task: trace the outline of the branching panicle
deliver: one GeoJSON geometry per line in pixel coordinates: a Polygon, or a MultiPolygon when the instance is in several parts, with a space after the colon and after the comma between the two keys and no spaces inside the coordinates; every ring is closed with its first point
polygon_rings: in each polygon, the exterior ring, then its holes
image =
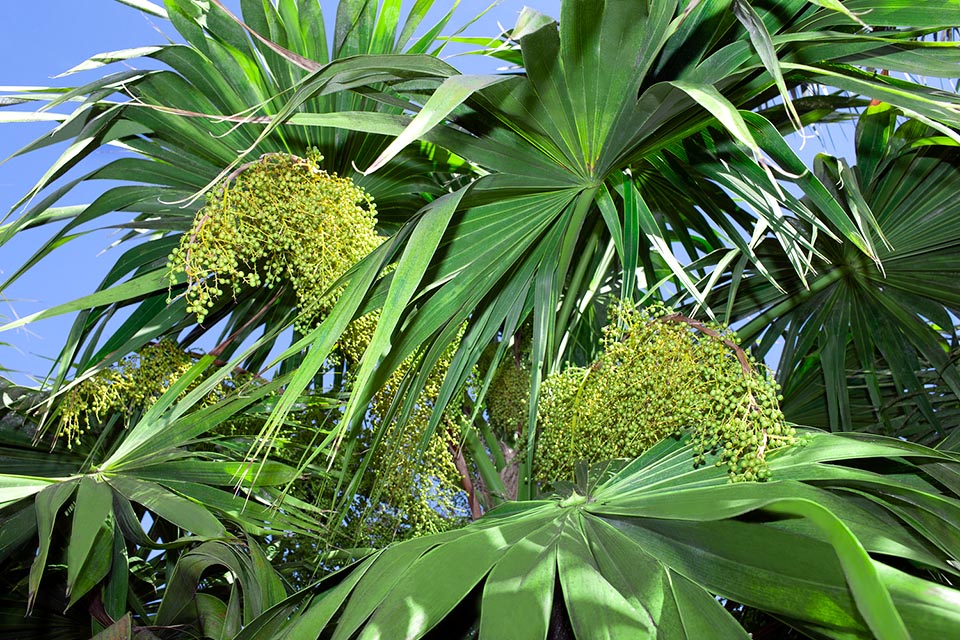
{"type": "Polygon", "coordinates": [[[693,430],[695,446],[694,466],[705,464],[708,455],[718,455],[717,464],[727,466],[732,480],[764,480],[770,476],[764,457],[772,451],[796,441],[793,429],[787,425],[779,406],[779,388],[768,368],[758,364],[738,346],[735,334],[723,326],[702,324],[656,304],[641,311],[627,306],[616,311],[613,322],[604,330],[604,354],[588,368],[570,368],[545,380],[542,392],[537,476],[544,481],[570,478],[577,460],[596,461],[621,457],[635,457],[660,440],[688,428],[693,430]]]}
{"type": "Polygon", "coordinates": [[[196,314],[198,322],[202,322],[210,309],[225,295],[236,295],[245,287],[276,287],[287,284],[295,291],[300,314],[295,326],[302,331],[309,330],[330,311],[341,291],[330,288],[352,266],[380,244],[381,239],[376,232],[376,208],[371,197],[349,179],[330,174],[318,167],[322,157],[316,151],[305,158],[282,154],[268,154],[231,175],[209,195],[205,206],[198,212],[192,229],[183,235],[180,246],[168,258],[171,282],[176,283],[181,273],[186,275],[188,311],[196,314]]]}

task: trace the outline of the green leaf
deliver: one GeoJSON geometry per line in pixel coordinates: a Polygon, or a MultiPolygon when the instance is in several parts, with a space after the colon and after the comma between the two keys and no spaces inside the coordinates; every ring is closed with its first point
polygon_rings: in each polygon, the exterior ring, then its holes
{"type": "Polygon", "coordinates": [[[41,579],[45,570],[54,527],[59,511],[63,506],[73,495],[80,483],[80,479],[72,479],[49,486],[38,493],[36,500],[37,529],[39,536],[39,545],[37,554],[32,563],[29,576],[29,593],[27,605],[27,613],[31,611],[36,600],[41,579]]]}
{"type": "Polygon", "coordinates": [[[517,533],[536,525],[539,519],[532,516],[518,522],[472,532],[455,537],[447,544],[432,550],[419,558],[405,571],[402,579],[377,609],[359,635],[361,639],[382,637],[386,629],[396,637],[410,640],[421,637],[453,609],[455,605],[481,581],[504,551],[516,541],[517,533]],[[447,567],[446,571],[438,574],[434,568],[439,565],[447,567]]]}
{"type": "Polygon", "coordinates": [[[9,323],[0,327],[0,332],[11,330],[42,319],[130,299],[159,291],[166,290],[170,285],[169,277],[162,269],[141,275],[121,284],[30,315],[9,323]]]}
{"type": "Polygon", "coordinates": [[[74,73],[96,69],[109,64],[120,61],[125,61],[133,58],[144,57],[148,56],[162,49],[162,47],[152,46],[138,47],[95,54],[83,62],[53,77],[56,78],[61,78],[74,73]]]}
{"type": "Polygon", "coordinates": [[[362,174],[367,175],[371,174],[384,166],[409,144],[420,138],[444,119],[457,107],[477,91],[506,80],[505,76],[466,76],[458,75],[444,79],[441,85],[430,97],[407,127],[377,158],[362,174]]]}
{"type": "Polygon", "coordinates": [[[91,565],[108,568],[113,555],[108,551],[106,559],[92,557],[103,549],[94,549],[94,543],[98,537],[105,537],[112,551],[113,522],[112,517],[112,493],[109,486],[97,478],[90,476],[83,476],[80,480],[73,513],[70,539],[67,549],[67,593],[73,602],[85,593],[84,587],[88,590],[105,574],[105,570],[96,578],[88,573],[91,565]],[[82,584],[77,584],[83,572],[84,579],[82,584]]]}
{"type": "Polygon", "coordinates": [[[130,477],[117,475],[106,478],[116,491],[128,499],[140,504],[158,516],[197,536],[212,538],[222,538],[228,536],[226,529],[204,506],[182,497],[154,483],[130,477]]]}
{"type": "MultiPolygon", "coordinates": [[[[70,596],[67,608],[71,607],[75,604],[84,596],[99,585],[109,573],[113,564],[114,530],[114,518],[111,512],[97,530],[91,549],[74,582],[68,585],[70,596]]],[[[68,573],[70,568],[68,564],[68,573]]]]}
{"type": "Polygon", "coordinates": [[[844,6],[840,0],[807,0],[811,3],[842,14],[866,29],[870,31],[870,26],[860,18],[861,15],[866,15],[871,18],[869,8],[865,13],[859,14],[854,13],[844,6]]]}
{"type": "MultiPolygon", "coordinates": [[[[430,539],[414,539],[377,553],[364,561],[362,574],[367,577],[357,586],[354,580],[349,588],[353,592],[341,616],[337,629],[337,638],[347,638],[361,628],[384,599],[400,582],[404,571],[434,546],[438,542],[430,539]]],[[[324,625],[336,611],[330,607],[331,603],[324,601],[323,607],[324,625]]],[[[346,598],[349,592],[340,592],[337,608],[346,598]]],[[[315,618],[321,615],[319,611],[311,614],[315,618]]]]}
{"type": "MultiPolygon", "coordinates": [[[[327,359],[337,340],[359,309],[371,285],[382,269],[383,250],[387,248],[386,243],[372,253],[355,268],[358,272],[347,285],[329,316],[318,327],[291,346],[274,361],[273,365],[299,352],[310,344],[311,348],[289,380],[280,380],[286,383],[286,388],[261,433],[267,436],[275,435],[280,428],[287,414],[299,400],[301,394],[313,381],[316,373],[327,359]]],[[[332,438],[327,437],[315,450],[316,455],[326,448],[332,438]]],[[[306,463],[312,462],[312,456],[306,463]]]]}
{"type": "MultiPolygon", "coordinates": [[[[259,588],[260,594],[260,601],[256,608],[246,607],[244,611],[245,615],[243,623],[248,625],[260,612],[268,609],[285,598],[287,594],[280,576],[272,565],[263,550],[252,537],[247,536],[247,546],[250,556],[250,563],[248,572],[249,580],[259,588]]],[[[252,591],[248,585],[247,592],[252,591]]]]}
{"type": "Polygon", "coordinates": [[[914,623],[910,630],[914,638],[931,637],[929,638],[948,637],[960,622],[960,592],[947,586],[912,576],[882,564],[877,564],[877,571],[888,587],[904,618],[914,623]]]}
{"type": "Polygon", "coordinates": [[[760,57],[767,72],[773,77],[788,115],[795,129],[798,130],[802,128],[800,117],[795,108],[774,49],[772,38],[763,21],[754,8],[747,2],[743,0],[733,0],[733,11],[739,21],[747,30],[754,48],[760,57]]]}
{"type": "Polygon", "coordinates": [[[53,483],[58,481],[52,479],[27,476],[0,474],[0,508],[1,508],[42,491],[53,483]]]}
{"type": "Polygon", "coordinates": [[[128,609],[127,601],[130,578],[130,568],[127,550],[127,544],[115,514],[114,516],[114,531],[112,536],[113,554],[109,575],[102,591],[102,598],[105,612],[113,619],[119,620],[128,609]]]}
{"type": "MultiPolygon", "coordinates": [[[[178,397],[189,385],[203,374],[214,358],[207,356],[200,359],[194,367],[182,376],[157,400],[130,431],[122,443],[100,467],[103,471],[116,471],[122,468],[134,469],[146,462],[148,466],[156,455],[168,454],[174,449],[181,446],[250,405],[274,392],[286,382],[282,377],[252,389],[245,395],[231,397],[225,401],[198,409],[189,413],[185,413],[202,399],[225,377],[231,373],[236,362],[227,365],[206,378],[178,402],[178,397]]],[[[259,345],[255,343],[250,349],[254,349],[259,345]]],[[[269,339],[267,335],[260,340],[269,339]]]]}
{"type": "Polygon", "coordinates": [[[11,555],[19,550],[37,535],[37,520],[35,504],[30,503],[16,509],[12,508],[7,508],[0,512],[0,562],[5,562],[11,555]]]}
{"type": "Polygon", "coordinates": [[[0,112],[0,124],[38,122],[62,122],[68,117],[58,113],[20,111],[14,111],[4,110],[0,112]]]}
{"type": "Polygon", "coordinates": [[[368,401],[370,380],[381,359],[389,350],[393,332],[400,321],[403,309],[413,296],[434,256],[435,251],[466,191],[463,189],[443,197],[427,206],[415,226],[400,258],[377,325],[364,354],[355,382],[355,389],[344,412],[345,422],[348,426],[352,425],[363,411],[360,403],[368,401]]]}
{"type": "Polygon", "coordinates": [[[637,608],[599,572],[582,530],[578,525],[565,528],[557,549],[558,570],[565,604],[576,637],[604,638],[615,639],[638,634],[654,634],[656,629],[650,625],[649,615],[645,610],[637,608]]]}
{"type": "Polygon", "coordinates": [[[598,484],[582,496],[531,503],[507,503],[462,530],[418,538],[385,550],[363,564],[364,576],[357,582],[321,590],[331,598],[309,623],[302,617],[296,622],[297,638],[314,637],[325,628],[336,638],[378,636],[389,623],[406,638],[422,637],[454,611],[465,612],[465,600],[485,579],[480,602],[481,634],[497,629],[518,637],[544,637],[551,617],[551,585],[558,576],[561,590],[553,595],[554,604],[561,598],[577,637],[621,637],[641,634],[680,638],[747,637],[735,619],[717,601],[714,594],[770,613],[811,634],[902,637],[905,629],[915,637],[950,626],[960,609],[939,603],[960,602],[957,590],[892,570],[868,553],[895,554],[899,544],[907,557],[922,558],[928,543],[908,534],[882,498],[889,487],[925,486],[934,500],[936,488],[902,472],[905,459],[943,456],[931,449],[891,439],[819,434],[805,446],[776,451],[769,461],[774,473],[790,471],[810,482],[728,483],[725,471],[711,464],[692,470],[690,439],[666,439],[630,464],[600,465],[589,474],[598,484]],[[855,468],[872,458],[871,472],[855,468]]]}
{"type": "Polygon", "coordinates": [[[157,5],[149,0],[115,0],[119,3],[127,5],[151,15],[161,18],[168,18],[166,11],[162,7],[157,5]]]}
{"type": "Polygon", "coordinates": [[[255,462],[213,461],[190,460],[188,461],[169,461],[156,465],[148,465],[137,467],[136,474],[138,478],[160,481],[171,480],[183,482],[191,482],[221,486],[241,485],[252,487],[285,485],[298,477],[296,469],[285,464],[273,461],[255,462]]]}
{"type": "Polygon", "coordinates": [[[762,152],[761,148],[752,135],[738,109],[713,86],[682,81],[673,81],[668,84],[681,90],[690,96],[694,101],[713,115],[732,136],[751,150],[755,155],[760,156],[762,152]]]}
{"type": "MultiPolygon", "coordinates": [[[[244,555],[238,545],[217,541],[208,541],[181,556],[170,577],[156,616],[157,624],[163,625],[194,622],[199,616],[201,611],[195,598],[201,576],[213,566],[226,571],[242,590],[243,620],[249,622],[281,601],[284,593],[277,576],[271,572],[266,576],[256,566],[260,562],[244,555]]],[[[248,540],[248,544],[257,546],[252,540],[248,540]]]]}
{"type": "Polygon", "coordinates": [[[677,626],[682,628],[683,636],[691,639],[715,636],[727,638],[752,638],[753,634],[747,634],[744,630],[710,593],[699,585],[679,574],[669,571],[668,575],[677,612],[677,626]]]}
{"type": "Polygon", "coordinates": [[[307,533],[318,530],[319,525],[310,514],[311,505],[297,502],[293,497],[274,492],[251,496],[243,493],[238,494],[232,489],[227,491],[196,483],[167,480],[162,485],[178,494],[201,505],[219,518],[237,523],[249,533],[261,536],[291,533],[307,533]]]}
{"type": "Polygon", "coordinates": [[[199,625],[203,630],[205,636],[219,639],[232,637],[240,630],[242,622],[240,618],[238,591],[236,583],[231,583],[229,587],[229,604],[225,604],[220,598],[207,593],[196,593],[195,599],[199,625]]]}
{"type": "Polygon", "coordinates": [[[860,611],[872,631],[879,640],[910,639],[909,634],[873,562],[849,529],[837,516],[813,501],[800,499],[785,499],[765,508],[769,511],[795,514],[809,518],[827,534],[836,551],[860,611]]]}
{"type": "MultiPolygon", "coordinates": [[[[366,574],[367,569],[373,565],[378,555],[374,554],[362,562],[352,567],[343,581],[333,589],[319,594],[304,608],[304,613],[289,627],[284,636],[285,640],[311,640],[316,637],[316,629],[325,627],[340,609],[344,602],[353,592],[354,587],[366,574]]],[[[270,640],[267,635],[256,635],[248,640],[270,640]]],[[[338,629],[349,628],[349,624],[344,617],[344,621],[338,629]]],[[[362,602],[362,597],[352,597],[351,603],[362,602]]]]}
{"type": "Polygon", "coordinates": [[[645,612],[649,619],[645,626],[655,629],[658,636],[696,639],[713,635],[732,638],[745,636],[745,632],[711,594],[695,583],[672,571],[644,552],[642,547],[599,518],[585,517],[583,523],[598,570],[630,603],[636,610],[645,612]]]}
{"type": "Polygon", "coordinates": [[[526,536],[507,551],[490,572],[485,581],[483,591],[483,603],[480,616],[480,634],[485,637],[546,638],[551,616],[557,567],[556,544],[560,534],[561,523],[552,522],[526,536]],[[518,610],[525,613],[521,616],[514,615],[518,610]]]}
{"type": "Polygon", "coordinates": [[[893,132],[896,121],[896,110],[884,103],[868,107],[858,120],[856,131],[856,167],[862,181],[867,184],[871,182],[877,170],[893,132]]]}

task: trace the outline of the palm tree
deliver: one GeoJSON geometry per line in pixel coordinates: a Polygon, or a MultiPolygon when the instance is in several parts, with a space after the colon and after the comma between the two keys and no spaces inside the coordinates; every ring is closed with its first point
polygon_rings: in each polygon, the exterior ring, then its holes
{"type": "MultiPolygon", "coordinates": [[[[838,198],[851,212],[871,215],[887,244],[879,249],[878,264],[846,246],[821,237],[817,242],[823,258],[817,265],[817,275],[804,284],[793,277],[786,261],[774,267],[783,290],[775,292],[761,274],[745,274],[736,286],[741,303],[734,308],[756,316],[742,329],[743,337],[769,348],[777,336],[786,336],[787,343],[780,360],[778,377],[785,388],[785,410],[799,423],[840,430],[867,429],[934,445],[955,433],[957,422],[949,409],[956,401],[959,381],[953,354],[957,341],[955,320],[960,304],[948,274],[957,272],[957,154],[953,141],[915,119],[900,123],[901,113],[884,103],[870,106],[859,119],[856,131],[856,164],[848,167],[842,159],[822,158],[816,168],[825,184],[835,185],[838,198]]],[[[723,296],[730,288],[719,287],[714,295],[723,296]]],[[[770,254],[771,264],[777,263],[776,248],[770,254]]],[[[955,435],[945,445],[958,442],[955,435]]]]}
{"type": "MultiPolygon", "coordinates": [[[[836,164],[812,173],[785,141],[782,132],[872,98],[955,142],[960,96],[872,71],[951,75],[957,47],[928,37],[960,25],[960,4],[948,2],[911,7],[883,0],[840,3],[797,0],[690,2],[564,1],[559,22],[527,9],[494,54],[521,67],[515,72],[469,77],[429,54],[438,28],[406,47],[431,3],[418,2],[401,28],[394,3],[342,3],[329,50],[315,2],[245,3],[244,26],[219,5],[168,0],[165,11],[188,42],[152,52],[170,70],[121,73],[60,97],[84,101],[47,140],[77,141],[33,191],[32,198],[97,145],[120,144],[134,153],[80,179],[119,178],[133,183],[110,190],[79,213],[54,207],[66,189],[56,190],[3,229],[3,241],[24,228],[68,220],[37,256],[51,252],[75,226],[114,211],[131,211],[132,247],[94,294],[40,315],[82,310],[44,398],[40,427],[57,433],[67,399],[152,341],[169,336],[188,348],[217,322],[225,323],[216,347],[118,431],[108,417],[93,452],[49,475],[4,473],[5,523],[41,514],[50,528],[62,508],[118,518],[117,500],[130,499],[202,544],[180,555],[157,606],[114,598],[101,624],[195,624],[221,637],[277,637],[278,633],[374,637],[384,629],[407,628],[407,636],[497,634],[522,616],[530,638],[568,625],[579,638],[629,627],[672,638],[717,628],[744,635],[729,610],[760,609],[810,634],[832,637],[928,637],[957,625],[956,456],[905,443],[821,434],[769,456],[775,481],[727,484],[727,473],[709,465],[694,470],[689,436],[657,445],[633,461],[584,469],[578,482],[548,498],[534,474],[542,383],[571,365],[588,366],[603,353],[602,329],[616,303],[674,298],[708,317],[777,318],[768,335],[791,334],[795,312],[841,254],[881,268],[897,240],[887,222],[883,187],[868,199],[862,184],[885,173],[913,185],[913,160],[949,175],[934,153],[908,152],[887,161],[876,141],[858,164],[861,184],[835,185],[836,164]],[[349,547],[319,561],[326,571],[363,555],[362,526],[399,516],[396,488],[369,471],[400,467],[427,504],[441,467],[416,467],[421,455],[440,451],[461,482],[476,523],[389,547],[286,599],[253,540],[241,555],[231,540],[161,505],[188,498],[225,520],[234,507],[155,475],[153,456],[214,457],[208,484],[222,487],[241,443],[263,457],[293,434],[311,433],[307,455],[285,460],[316,476],[322,517],[318,548],[349,547]],[[254,202],[255,186],[278,156],[315,177],[323,170],[350,178],[376,202],[382,242],[314,294],[336,300],[314,318],[291,277],[270,290],[255,285],[262,274],[212,299],[201,324],[192,312],[196,287],[220,282],[234,265],[197,277],[167,260],[197,247],[202,228],[232,193],[254,202]],[[510,359],[529,373],[520,421],[505,434],[486,420],[486,396],[510,359]],[[206,597],[190,599],[205,566],[227,566],[230,585],[205,580],[206,597]],[[160,487],[147,505],[134,497],[128,483],[152,480],[160,487]],[[274,346],[282,350],[268,373],[246,385],[231,382],[245,372],[264,372],[274,346]],[[814,83],[845,94],[798,99],[796,91],[814,83]],[[120,329],[105,337],[104,323],[122,310],[132,311],[120,329]],[[134,98],[117,104],[108,99],[121,84],[134,98]],[[247,432],[221,432],[230,423],[244,424],[247,432]],[[205,400],[224,383],[223,399],[205,400]],[[311,147],[325,159],[310,166],[311,147]]],[[[125,566],[83,572],[83,563],[148,545],[131,530],[83,533],[76,515],[65,553],[71,596],[81,574],[94,598],[115,593],[125,566]]],[[[864,358],[862,326],[852,324],[816,361],[830,384],[845,378],[847,337],[864,358]]],[[[293,496],[280,510],[298,523],[230,521],[230,533],[305,532],[306,505],[293,496]]],[[[954,374],[926,328],[913,334],[921,353],[949,385],[954,374]]],[[[283,464],[244,476],[248,493],[292,479],[283,464]]],[[[903,298],[941,328],[951,302],[932,315],[927,300],[903,298]]],[[[896,364],[895,385],[922,367],[912,361],[896,364]]],[[[10,552],[34,542],[30,531],[4,544],[10,552]]],[[[834,384],[821,403],[837,407],[844,386],[834,384]]]]}

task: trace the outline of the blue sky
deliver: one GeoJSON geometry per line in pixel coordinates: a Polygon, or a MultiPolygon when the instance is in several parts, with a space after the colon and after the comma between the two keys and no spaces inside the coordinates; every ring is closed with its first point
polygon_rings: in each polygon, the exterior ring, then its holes
{"type": "MultiPolygon", "coordinates": [[[[168,21],[146,15],[116,0],[35,0],[28,2],[5,0],[0,3],[0,86],[74,86],[97,78],[98,70],[61,78],[54,77],[97,53],[163,43],[178,37],[168,21]]],[[[108,230],[99,230],[78,238],[34,267],[25,277],[0,293],[0,324],[68,301],[92,292],[119,253],[107,249],[118,237],[108,230]]],[[[0,367],[21,371],[7,375],[22,383],[27,381],[26,373],[43,377],[65,339],[73,316],[60,316],[0,335],[9,346],[0,346],[0,367]]],[[[12,159],[0,165],[0,212],[5,214],[56,159],[63,147],[55,147],[12,159]]],[[[466,34],[490,36],[498,32],[497,23],[511,27],[525,3],[555,17],[559,15],[559,0],[504,0],[482,20],[470,28],[466,34]]],[[[16,270],[52,232],[48,228],[25,232],[0,248],[0,283],[16,270]]],[[[0,160],[6,157],[53,127],[50,123],[0,124],[0,160]]],[[[486,6],[486,2],[463,0],[455,26],[486,6]]],[[[89,203],[99,190],[90,187],[73,193],[59,204],[89,203]]],[[[110,161],[119,151],[107,149],[98,152],[81,170],[110,161]]],[[[325,13],[332,19],[336,6],[336,0],[320,0],[325,13]]],[[[467,71],[473,71],[468,58],[459,58],[450,62],[467,71]]],[[[818,140],[808,143],[806,158],[823,149],[818,140]]],[[[226,0],[226,6],[239,14],[239,0],[226,0]]],[[[438,11],[445,11],[451,0],[438,0],[438,11]]]]}
{"type": "MultiPolygon", "coordinates": [[[[2,2],[0,9],[0,86],[67,86],[96,77],[90,74],[58,79],[54,77],[96,53],[164,42],[158,28],[173,32],[167,24],[112,0],[35,0],[31,2],[2,2]]],[[[0,314],[8,319],[29,314],[91,292],[108,268],[112,257],[109,253],[96,257],[113,240],[108,233],[100,232],[78,239],[40,264],[25,277],[3,292],[0,314]]],[[[47,320],[0,336],[10,347],[0,347],[0,365],[40,375],[46,373],[48,365],[42,357],[54,357],[63,342],[72,317],[47,320]]],[[[55,160],[62,148],[55,148],[12,159],[0,166],[0,210],[5,214],[55,160]]],[[[4,280],[51,234],[48,229],[26,232],[0,248],[0,276],[4,280]]],[[[52,128],[48,123],[0,124],[0,158],[6,158],[26,144],[52,128]]],[[[87,202],[96,193],[89,189],[72,195],[64,204],[87,202]]]]}

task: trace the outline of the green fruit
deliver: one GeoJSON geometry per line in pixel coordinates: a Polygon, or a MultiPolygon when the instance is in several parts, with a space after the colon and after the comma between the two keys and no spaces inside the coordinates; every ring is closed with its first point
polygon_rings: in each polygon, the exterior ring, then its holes
{"type": "Polygon", "coordinates": [[[493,377],[485,397],[490,426],[496,435],[511,446],[516,446],[520,435],[524,433],[528,420],[531,375],[528,357],[516,358],[508,355],[500,365],[493,377]]]}
{"type": "Polygon", "coordinates": [[[588,369],[572,368],[548,377],[542,386],[535,474],[542,482],[573,479],[574,465],[580,460],[595,461],[639,455],[658,441],[689,428],[694,433],[694,466],[704,464],[709,456],[719,456],[718,464],[727,467],[732,480],[763,480],[769,476],[764,457],[774,450],[797,441],[793,429],[787,425],[779,408],[779,388],[768,369],[756,363],[737,345],[736,336],[723,326],[699,324],[657,304],[642,310],[627,307],[616,310],[615,321],[604,330],[604,352],[588,369]]]}
{"type": "Polygon", "coordinates": [[[183,235],[180,245],[169,257],[171,283],[177,283],[179,274],[185,274],[187,307],[201,323],[210,309],[225,295],[237,296],[244,287],[267,287],[289,285],[296,295],[299,311],[296,328],[304,332],[315,327],[330,310],[341,292],[332,286],[348,270],[380,244],[381,239],[376,232],[376,209],[371,197],[349,179],[331,175],[319,168],[322,157],[316,151],[305,158],[283,154],[265,155],[213,189],[190,230],[183,235]]]}
{"type": "MultiPolygon", "coordinates": [[[[195,360],[189,353],[185,352],[172,340],[163,339],[156,343],[146,345],[138,352],[125,357],[112,367],[104,369],[80,381],[65,392],[59,407],[61,421],[58,436],[63,436],[70,447],[78,443],[83,435],[98,427],[115,412],[122,412],[125,420],[133,410],[143,410],[150,406],[193,366],[195,360]]],[[[231,376],[212,390],[202,404],[210,404],[227,393],[238,381],[231,376]]],[[[199,377],[182,392],[181,397],[201,383],[203,378],[199,377]]]]}

